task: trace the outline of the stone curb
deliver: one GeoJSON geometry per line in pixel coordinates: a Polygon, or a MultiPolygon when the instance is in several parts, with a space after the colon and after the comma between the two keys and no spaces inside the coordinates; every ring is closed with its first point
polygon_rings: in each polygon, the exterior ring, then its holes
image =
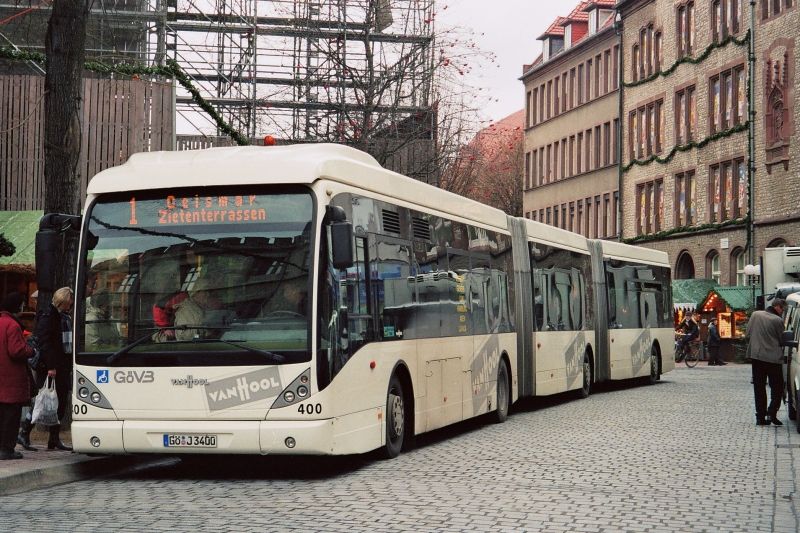
{"type": "Polygon", "coordinates": [[[25,492],[42,489],[91,478],[99,478],[135,472],[141,470],[158,466],[165,466],[178,460],[172,457],[107,456],[103,457],[88,458],[84,461],[75,462],[70,464],[53,465],[0,478],[0,497],[25,492]]]}

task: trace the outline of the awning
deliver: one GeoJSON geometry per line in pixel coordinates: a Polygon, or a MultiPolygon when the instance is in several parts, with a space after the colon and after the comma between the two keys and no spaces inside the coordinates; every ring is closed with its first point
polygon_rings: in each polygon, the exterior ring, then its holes
{"type": "Polygon", "coordinates": [[[708,279],[687,279],[685,280],[672,280],[671,284],[672,292],[673,307],[674,311],[682,310],[685,311],[694,311],[706,296],[710,290],[718,287],[718,285],[714,280],[708,279]]]}
{"type": "Polygon", "coordinates": [[[721,301],[724,306],[729,308],[733,311],[751,311],[754,307],[754,298],[761,295],[760,287],[740,286],[735,286],[731,287],[718,287],[708,292],[701,303],[701,309],[707,306],[716,307],[716,301],[721,301]]]}
{"type": "Polygon", "coordinates": [[[0,216],[0,231],[15,247],[15,255],[0,258],[0,271],[33,271],[35,260],[35,237],[43,211],[1,211],[0,216]]]}

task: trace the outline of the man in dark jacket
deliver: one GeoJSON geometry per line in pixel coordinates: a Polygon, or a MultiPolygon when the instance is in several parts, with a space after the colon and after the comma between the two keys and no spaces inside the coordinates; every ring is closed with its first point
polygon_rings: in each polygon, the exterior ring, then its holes
{"type": "Polygon", "coordinates": [[[0,460],[21,459],[23,455],[14,451],[22,407],[30,401],[30,389],[27,364],[27,358],[34,354],[23,338],[22,329],[14,314],[20,312],[24,297],[18,293],[10,293],[0,304],[0,460]]]}
{"type": "MultiPolygon", "coordinates": [[[[37,316],[36,334],[44,357],[48,377],[54,378],[58,400],[58,418],[62,421],[66,412],[71,381],[72,366],[71,347],[72,339],[70,311],[74,303],[73,291],[67,287],[63,287],[54,292],[51,305],[37,316]]],[[[48,449],[72,450],[59,439],[60,425],[49,426],[48,449]]]]}
{"type": "Polygon", "coordinates": [[[718,327],[718,322],[716,318],[710,320],[708,331],[708,341],[707,341],[709,353],[709,359],[708,366],[720,366],[728,364],[720,357],[720,350],[721,340],[718,327]]]}
{"type": "Polygon", "coordinates": [[[752,361],[752,371],[757,425],[783,425],[777,415],[783,395],[784,384],[782,367],[783,351],[781,344],[781,337],[784,330],[782,315],[785,305],[785,300],[776,298],[765,311],[755,311],[750,317],[747,329],[749,340],[746,356],[752,361]],[[766,399],[766,386],[768,380],[771,399],[768,407],[766,399]]]}

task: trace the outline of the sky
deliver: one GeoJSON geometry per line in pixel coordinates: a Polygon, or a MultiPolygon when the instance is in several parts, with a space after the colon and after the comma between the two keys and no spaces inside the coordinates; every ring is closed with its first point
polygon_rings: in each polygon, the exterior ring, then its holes
{"type": "Polygon", "coordinates": [[[479,48],[494,55],[494,63],[488,63],[487,68],[477,69],[467,74],[467,82],[474,87],[483,87],[493,96],[484,109],[485,119],[496,121],[524,108],[524,91],[522,83],[518,78],[522,75],[522,65],[533,61],[541,51],[541,41],[536,40],[558,16],[567,16],[577,4],[579,0],[437,0],[436,23],[440,30],[454,25],[472,30],[473,39],[479,48]]]}

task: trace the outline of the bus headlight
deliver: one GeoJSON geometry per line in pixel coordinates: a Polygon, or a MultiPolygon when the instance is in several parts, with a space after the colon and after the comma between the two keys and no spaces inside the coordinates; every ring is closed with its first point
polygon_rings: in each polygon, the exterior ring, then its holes
{"type": "Polygon", "coordinates": [[[308,385],[310,378],[310,369],[306,369],[303,373],[291,382],[276,399],[271,408],[279,408],[291,405],[307,398],[310,396],[310,389],[308,385]]]}
{"type": "Polygon", "coordinates": [[[112,409],[111,405],[99,388],[94,382],[83,375],[78,371],[76,371],[76,378],[77,382],[80,386],[76,387],[74,400],[86,403],[98,408],[105,409],[112,409]]]}

